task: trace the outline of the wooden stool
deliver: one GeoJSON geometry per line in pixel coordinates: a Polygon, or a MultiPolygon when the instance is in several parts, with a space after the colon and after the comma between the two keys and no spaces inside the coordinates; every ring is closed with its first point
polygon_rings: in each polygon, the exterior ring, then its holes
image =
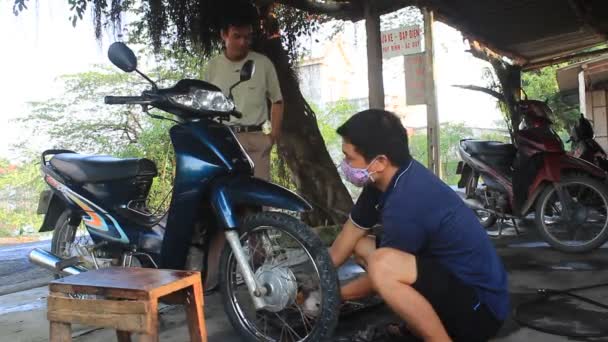
{"type": "Polygon", "coordinates": [[[163,302],[185,304],[191,341],[203,342],[207,340],[203,309],[203,292],[200,272],[165,270],[142,268],[103,268],[56,280],[49,284],[48,311],[47,317],[50,322],[50,342],[64,342],[71,341],[71,324],[75,323],[92,326],[116,329],[119,342],[130,341],[131,333],[141,333],[140,341],[158,341],[158,302],[161,297],[163,302]],[[82,299],[74,295],[84,295],[82,299]]]}

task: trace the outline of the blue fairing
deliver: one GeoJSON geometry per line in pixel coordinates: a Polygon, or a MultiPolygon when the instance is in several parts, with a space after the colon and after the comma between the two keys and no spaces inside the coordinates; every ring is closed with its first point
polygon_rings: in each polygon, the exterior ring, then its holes
{"type": "Polygon", "coordinates": [[[237,142],[233,133],[225,126],[215,122],[207,121],[189,122],[174,126],[170,131],[171,139],[175,150],[176,168],[172,201],[169,211],[166,230],[161,251],[161,268],[181,268],[185,262],[195,222],[201,219],[201,203],[205,201],[204,194],[208,191],[211,179],[234,173],[252,175],[252,169],[248,158],[237,142]]]}
{"type": "Polygon", "coordinates": [[[311,210],[312,208],[305,200],[296,194],[282,187],[251,176],[237,176],[233,177],[225,177],[214,181],[211,188],[210,201],[216,214],[222,221],[224,228],[229,229],[234,229],[238,228],[238,221],[233,209],[237,205],[251,205],[271,207],[276,208],[300,212],[311,210]]]}

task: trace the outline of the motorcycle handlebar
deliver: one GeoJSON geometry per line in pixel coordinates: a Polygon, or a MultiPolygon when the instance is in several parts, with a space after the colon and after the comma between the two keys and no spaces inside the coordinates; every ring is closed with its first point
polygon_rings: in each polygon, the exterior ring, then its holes
{"type": "Polygon", "coordinates": [[[150,104],[152,101],[149,99],[145,98],[141,96],[105,96],[104,99],[104,103],[112,105],[113,104],[150,104]]]}

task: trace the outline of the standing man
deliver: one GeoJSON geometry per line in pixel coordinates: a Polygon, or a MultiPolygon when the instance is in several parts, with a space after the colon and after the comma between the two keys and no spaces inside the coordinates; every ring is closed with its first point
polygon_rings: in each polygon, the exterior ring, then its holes
{"type": "Polygon", "coordinates": [[[250,50],[253,27],[253,23],[257,22],[257,14],[252,10],[245,10],[230,14],[226,17],[221,30],[221,35],[224,45],[223,52],[208,62],[204,76],[205,80],[219,87],[227,97],[230,87],[239,81],[241,68],[247,60],[253,60],[255,64],[255,73],[249,81],[244,82],[233,89],[233,96],[237,110],[244,114],[241,119],[232,118],[228,124],[255,164],[254,175],[259,178],[270,180],[270,150],[280,137],[283,111],[283,105],[282,96],[276,71],[272,62],[266,57],[250,50]],[[270,103],[270,123],[267,122],[268,118],[268,103],[270,103]]]}
{"type": "Polygon", "coordinates": [[[368,273],[341,288],[342,299],[349,300],[364,297],[374,292],[378,293],[397,315],[403,320],[402,324],[387,327],[387,334],[401,341],[458,341],[475,342],[486,341],[496,334],[510,311],[507,274],[490,240],[474,214],[453,190],[410,156],[407,135],[398,117],[384,110],[367,110],[354,115],[336,131],[343,137],[343,151],[345,158],[341,166],[348,181],[364,189],[343,228],[330,248],[330,254],[335,265],[340,267],[353,253],[368,273]],[[382,237],[378,241],[368,236],[369,229],[379,223],[383,225],[382,237]]]}

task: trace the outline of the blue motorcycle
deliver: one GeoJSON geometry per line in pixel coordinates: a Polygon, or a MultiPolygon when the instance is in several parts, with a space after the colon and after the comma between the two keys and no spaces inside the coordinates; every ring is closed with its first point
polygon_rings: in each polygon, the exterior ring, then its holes
{"type": "Polygon", "coordinates": [[[285,211],[300,212],[310,210],[311,206],[294,192],[253,177],[253,164],[229,127],[223,124],[230,116],[241,117],[232,100],[232,88],[249,80],[255,71],[254,61],[247,61],[240,70],[240,81],[231,87],[229,96],[225,96],[218,87],[200,80],[183,79],[170,88],[161,89],[137,68],[137,58],[125,44],[118,42],[110,46],[108,56],[112,63],[125,72],[135,71],[151,83],[152,87],[140,96],[106,96],[105,104],[141,105],[144,112],[154,118],[175,121],[170,134],[176,157],[176,170],[171,202],[167,214],[155,215],[146,205],[148,194],[157,171],[155,163],[147,159],[122,159],[106,156],[83,155],[67,150],[48,150],[41,153],[42,172],[49,189],[42,194],[38,212],[45,215],[40,232],[53,231],[51,252],[35,249],[30,254],[31,261],[64,276],[102,267],[149,267],[202,270],[206,292],[219,289],[226,313],[235,329],[245,340],[282,341],[321,341],[330,337],[336,325],[339,300],[338,279],[327,250],[317,235],[305,224],[285,211]],[[149,113],[148,108],[157,108],[174,115],[175,119],[149,113]],[[281,211],[262,211],[262,208],[275,208],[281,211]]]}

